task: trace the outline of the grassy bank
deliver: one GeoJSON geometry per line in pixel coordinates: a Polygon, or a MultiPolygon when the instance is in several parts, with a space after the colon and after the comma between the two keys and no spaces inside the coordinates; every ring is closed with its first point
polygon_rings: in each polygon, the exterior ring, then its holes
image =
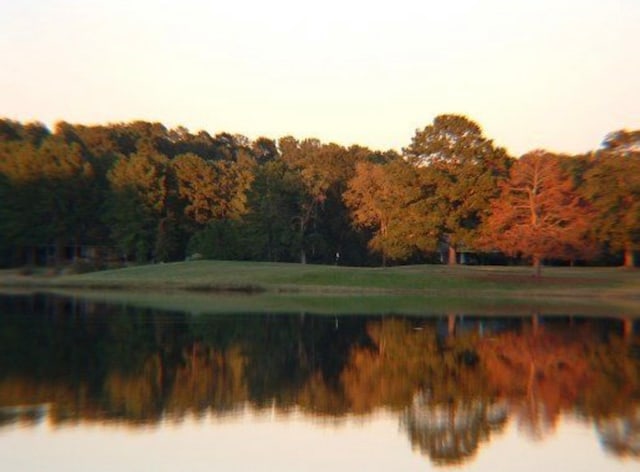
{"type": "Polygon", "coordinates": [[[613,268],[545,268],[541,279],[534,278],[530,268],[520,267],[419,265],[387,268],[360,268],[291,264],[218,261],[194,261],[142,266],[77,275],[57,276],[38,275],[24,276],[9,272],[0,273],[0,285],[10,289],[26,288],[42,290],[83,291],[104,297],[105,289],[129,292],[116,296],[135,298],[141,303],[183,306],[193,304],[192,311],[199,311],[212,304],[212,294],[218,294],[215,305],[247,305],[282,307],[295,311],[300,306],[314,306],[319,310],[331,312],[342,309],[351,312],[359,309],[393,311],[395,306],[400,312],[457,309],[509,310],[516,307],[538,307],[557,310],[571,306],[573,311],[612,310],[640,316],[640,272],[613,268]],[[230,296],[232,292],[261,294],[250,297],[230,296]],[[220,297],[220,293],[227,293],[227,297],[220,297]]]}

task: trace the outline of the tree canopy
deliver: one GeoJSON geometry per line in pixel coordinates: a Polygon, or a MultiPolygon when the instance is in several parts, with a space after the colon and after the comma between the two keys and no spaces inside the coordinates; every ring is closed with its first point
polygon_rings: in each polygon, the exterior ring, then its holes
{"type": "Polygon", "coordinates": [[[635,253],[640,247],[640,131],[633,132],[619,131],[607,136],[602,148],[588,158],[587,169],[584,175],[583,193],[592,204],[595,212],[591,227],[597,241],[611,250],[624,252],[624,265],[630,267],[635,265],[635,253]]]}
{"type": "Polygon", "coordinates": [[[369,246],[372,250],[381,254],[384,260],[404,260],[420,251],[435,250],[437,243],[437,236],[433,223],[429,220],[431,216],[428,196],[423,191],[418,170],[402,159],[397,159],[385,164],[378,164],[364,161],[357,164],[354,177],[349,181],[348,189],[344,194],[345,203],[350,210],[355,225],[374,230],[374,236],[369,242],[369,246]]]}
{"type": "Polygon", "coordinates": [[[494,145],[492,141],[484,136],[479,125],[464,116],[458,115],[440,115],[434,119],[433,123],[422,130],[417,130],[410,145],[404,149],[404,154],[408,161],[420,169],[422,178],[432,189],[433,204],[430,210],[437,222],[440,239],[447,242],[449,247],[449,262],[456,264],[456,248],[473,247],[478,236],[481,225],[488,212],[490,201],[498,196],[499,182],[507,176],[510,160],[505,150],[494,145]]]}
{"type": "Polygon", "coordinates": [[[442,114],[416,133],[403,152],[373,150],[357,145],[347,147],[310,138],[251,138],[231,133],[192,132],[182,126],[171,130],[160,123],[140,121],[92,126],[59,122],[51,131],[42,124],[0,119],[0,265],[40,264],[91,256],[83,248],[103,248],[97,266],[115,258],[126,261],[177,260],[193,256],[258,260],[369,265],[443,260],[455,264],[458,252],[475,253],[481,260],[485,251],[498,249],[516,260],[525,259],[635,265],[635,254],[640,246],[640,130],[619,130],[606,135],[601,148],[582,156],[556,155],[540,149],[515,160],[483,134],[481,126],[464,115],[442,114]]]}

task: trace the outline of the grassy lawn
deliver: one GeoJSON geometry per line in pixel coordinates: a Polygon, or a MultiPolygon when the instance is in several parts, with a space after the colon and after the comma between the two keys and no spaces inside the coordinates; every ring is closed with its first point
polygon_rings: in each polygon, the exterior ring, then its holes
{"type": "Polygon", "coordinates": [[[93,292],[94,296],[106,297],[105,289],[118,289],[120,299],[125,296],[144,304],[190,307],[193,312],[204,311],[213,304],[219,307],[240,306],[258,311],[281,308],[291,311],[308,309],[330,313],[338,311],[359,312],[445,312],[449,309],[469,311],[476,309],[493,311],[526,310],[561,310],[571,306],[573,312],[605,311],[610,310],[640,317],[640,271],[615,268],[544,268],[542,277],[536,280],[530,267],[414,265],[385,268],[362,268],[274,263],[223,261],[194,261],[141,266],[78,275],[52,276],[43,275],[21,276],[9,271],[0,272],[0,286],[13,288],[28,287],[35,289],[93,292]],[[225,292],[254,292],[260,294],[250,297],[230,294],[225,292]]]}

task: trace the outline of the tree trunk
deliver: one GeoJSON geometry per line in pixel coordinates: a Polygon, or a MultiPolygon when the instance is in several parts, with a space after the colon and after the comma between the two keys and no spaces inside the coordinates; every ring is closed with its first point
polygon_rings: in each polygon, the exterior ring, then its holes
{"type": "Polygon", "coordinates": [[[37,257],[37,249],[35,246],[31,246],[26,249],[26,264],[28,267],[32,267],[36,265],[37,257]]]}
{"type": "Polygon", "coordinates": [[[632,268],[635,267],[635,251],[629,246],[625,248],[624,257],[624,267],[628,268],[632,268]]]}
{"type": "Polygon", "coordinates": [[[300,221],[299,229],[300,247],[300,263],[302,264],[306,264],[307,262],[306,253],[304,247],[304,237],[306,229],[306,227],[305,220],[301,218],[300,221]]]}
{"type": "Polygon", "coordinates": [[[623,334],[624,338],[626,341],[630,341],[632,337],[633,333],[633,329],[634,319],[630,317],[624,317],[623,320],[623,334]]]}
{"type": "Polygon", "coordinates": [[[456,265],[457,263],[457,255],[455,247],[453,245],[449,245],[448,252],[448,265],[456,265]]]}
{"type": "Polygon", "coordinates": [[[267,260],[272,262],[276,262],[274,257],[272,248],[273,246],[273,237],[271,227],[269,226],[267,233],[267,260]]]}
{"type": "Polygon", "coordinates": [[[56,268],[60,268],[62,266],[64,259],[64,243],[62,239],[60,238],[56,238],[55,245],[55,249],[54,264],[56,268]]]}
{"type": "Polygon", "coordinates": [[[532,315],[532,329],[534,336],[538,334],[540,322],[539,315],[538,313],[532,315]]]}
{"type": "Polygon", "coordinates": [[[538,279],[541,275],[541,258],[538,256],[534,256],[533,259],[533,265],[536,279],[537,277],[538,279]]]}
{"type": "Polygon", "coordinates": [[[448,335],[449,337],[453,337],[455,336],[456,328],[456,315],[454,314],[449,314],[447,319],[448,323],[448,335]]]}
{"type": "Polygon", "coordinates": [[[81,252],[82,247],[79,242],[78,238],[75,238],[74,244],[73,255],[73,261],[74,263],[81,259],[81,252]]]}

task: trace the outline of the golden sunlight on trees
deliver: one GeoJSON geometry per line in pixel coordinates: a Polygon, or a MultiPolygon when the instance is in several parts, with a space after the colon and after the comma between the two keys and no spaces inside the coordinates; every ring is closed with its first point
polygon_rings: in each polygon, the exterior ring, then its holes
{"type": "Polygon", "coordinates": [[[456,251],[463,247],[475,247],[481,224],[488,213],[490,201],[498,196],[498,185],[507,175],[510,159],[505,150],[494,145],[492,141],[484,136],[479,125],[464,116],[458,115],[440,115],[434,119],[433,124],[417,131],[410,145],[404,149],[404,154],[408,161],[419,168],[424,183],[432,189],[433,204],[429,210],[432,219],[437,219],[437,227],[440,239],[448,244],[449,252],[448,264],[457,264],[456,251]]]}
{"type": "Polygon", "coordinates": [[[502,184],[500,197],[493,201],[490,216],[487,221],[486,230],[487,245],[491,248],[500,250],[512,255],[521,255],[532,258],[537,275],[539,275],[542,260],[548,257],[571,259],[586,255],[593,249],[587,238],[591,214],[587,203],[579,197],[573,187],[573,183],[560,167],[560,157],[543,151],[534,151],[521,157],[512,167],[509,180],[502,184]]]}
{"type": "Polygon", "coordinates": [[[184,214],[196,223],[202,225],[220,216],[222,212],[219,203],[220,198],[217,191],[216,174],[213,165],[195,154],[184,154],[176,157],[171,163],[173,173],[177,183],[177,194],[184,203],[184,214]]]}
{"type": "Polygon", "coordinates": [[[238,218],[246,212],[246,200],[245,193],[251,181],[248,173],[238,163],[223,161],[208,161],[194,154],[185,154],[175,157],[171,165],[177,182],[177,192],[180,199],[185,202],[185,214],[196,223],[202,225],[215,219],[238,218]]]}
{"type": "Polygon", "coordinates": [[[417,170],[404,160],[397,159],[385,164],[377,164],[369,162],[361,162],[356,165],[355,176],[349,181],[347,190],[344,194],[345,203],[350,210],[355,225],[373,229],[374,235],[369,243],[369,247],[383,256],[383,265],[386,260],[402,260],[419,251],[435,249],[437,242],[434,225],[430,219],[432,215],[428,198],[424,193],[417,170]]]}
{"type": "Polygon", "coordinates": [[[600,150],[577,157],[554,155],[540,149],[516,161],[484,135],[479,125],[463,115],[438,115],[431,124],[418,131],[402,154],[372,150],[356,145],[346,147],[312,138],[251,139],[228,133],[189,132],[184,126],[169,130],[160,123],[139,121],[101,125],[58,123],[53,133],[39,123],[22,123],[0,118],[0,267],[10,267],[92,261],[92,269],[125,262],[176,261],[194,254],[214,258],[356,265],[442,261],[447,247],[449,263],[457,263],[459,253],[476,253],[467,262],[533,260],[537,268],[542,258],[553,264],[563,261],[634,266],[640,245],[640,131],[617,131],[607,136],[600,150]]]}

